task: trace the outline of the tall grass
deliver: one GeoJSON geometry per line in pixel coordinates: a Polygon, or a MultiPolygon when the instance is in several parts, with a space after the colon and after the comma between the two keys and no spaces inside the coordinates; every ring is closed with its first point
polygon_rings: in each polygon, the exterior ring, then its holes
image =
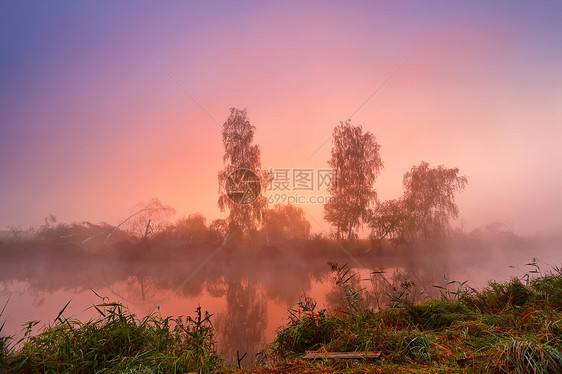
{"type": "Polygon", "coordinates": [[[94,306],[98,313],[97,318],[84,322],[63,317],[64,307],[57,317],[54,325],[46,328],[38,335],[30,336],[31,324],[29,326],[20,347],[15,346],[3,353],[5,371],[16,373],[40,373],[147,372],[170,373],[193,371],[210,372],[220,365],[221,361],[214,349],[214,331],[210,321],[210,315],[198,308],[194,317],[164,318],[154,314],[139,319],[120,303],[105,302],[94,306]]]}
{"type": "Polygon", "coordinates": [[[471,290],[463,283],[455,283],[457,290],[441,289],[440,298],[419,302],[413,301],[409,292],[394,293],[387,308],[358,307],[366,303],[357,299],[360,294],[351,289],[349,274],[343,268],[330,265],[335,271],[346,275],[343,296],[350,307],[345,311],[317,311],[309,305],[316,305],[310,300],[297,304],[290,312],[291,318],[288,324],[280,329],[270,348],[272,355],[282,362],[310,350],[331,351],[354,351],[373,350],[382,352],[383,358],[374,364],[390,370],[395,365],[420,371],[508,373],[562,373],[562,272],[557,267],[544,274],[539,271],[502,283],[492,282],[482,291],[471,290]]]}

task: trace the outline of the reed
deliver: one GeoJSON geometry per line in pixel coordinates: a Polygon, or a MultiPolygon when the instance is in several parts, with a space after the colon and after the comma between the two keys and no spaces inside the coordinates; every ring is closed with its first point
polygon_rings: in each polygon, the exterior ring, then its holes
{"type": "Polygon", "coordinates": [[[214,349],[214,332],[210,320],[210,315],[198,308],[194,317],[163,318],[154,314],[139,319],[120,303],[105,302],[94,306],[98,313],[97,318],[84,322],[64,317],[65,306],[58,315],[53,326],[48,327],[35,336],[29,334],[33,325],[29,324],[24,339],[3,354],[4,366],[9,372],[20,373],[40,373],[147,372],[170,373],[194,371],[211,372],[221,365],[221,361],[214,349]]]}

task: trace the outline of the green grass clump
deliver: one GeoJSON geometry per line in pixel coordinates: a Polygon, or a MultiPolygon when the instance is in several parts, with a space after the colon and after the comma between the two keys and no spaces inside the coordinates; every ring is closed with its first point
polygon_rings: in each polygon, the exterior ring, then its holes
{"type": "Polygon", "coordinates": [[[278,349],[277,353],[282,356],[293,353],[301,353],[307,350],[312,350],[326,344],[332,340],[332,335],[335,330],[336,325],[334,319],[328,318],[326,310],[316,310],[316,304],[309,298],[305,297],[304,300],[298,303],[298,308],[291,309],[289,312],[289,324],[284,328],[280,330],[275,339],[275,345],[278,349]]]}
{"type": "Polygon", "coordinates": [[[408,318],[409,322],[425,330],[440,329],[448,327],[455,322],[462,321],[472,320],[476,318],[475,311],[462,302],[442,300],[435,301],[431,300],[421,304],[414,304],[408,305],[405,309],[406,314],[405,317],[408,318]]]}
{"type": "MultiPolygon", "coordinates": [[[[389,308],[375,311],[366,307],[355,310],[349,308],[343,312],[311,311],[305,307],[314,303],[309,300],[305,303],[299,303],[291,312],[292,317],[288,325],[280,329],[269,351],[280,365],[307,351],[382,351],[381,360],[360,363],[361,368],[347,369],[342,371],[395,372],[397,367],[415,372],[431,372],[538,373],[562,373],[562,272],[555,268],[552,272],[531,277],[516,278],[504,283],[491,282],[485,289],[479,292],[467,289],[455,293],[442,294],[440,299],[415,303],[411,298],[393,299],[389,308]]],[[[336,363],[324,361],[325,367],[338,371],[336,363]]]]}
{"type": "Polygon", "coordinates": [[[210,315],[197,308],[195,318],[162,318],[153,314],[140,319],[131,314],[127,308],[118,303],[105,303],[95,306],[99,313],[99,318],[85,322],[63,318],[61,312],[56,320],[56,324],[43,330],[40,334],[33,336],[27,334],[21,346],[4,355],[5,365],[11,373],[42,373],[147,372],[170,373],[196,371],[210,372],[222,362],[214,350],[213,328],[210,322],[210,315]]]}
{"type": "Polygon", "coordinates": [[[490,358],[483,367],[483,371],[497,373],[507,373],[511,372],[522,373],[553,374],[562,373],[562,352],[554,347],[550,345],[530,340],[521,340],[512,339],[496,343],[490,350],[490,358]]]}
{"type": "MultiPolygon", "coordinates": [[[[9,341],[9,337],[4,336],[0,336],[0,369],[6,368],[7,364],[7,358],[9,350],[9,346],[8,345],[9,341]]],[[[2,329],[3,326],[0,327],[0,333],[2,329]]]]}

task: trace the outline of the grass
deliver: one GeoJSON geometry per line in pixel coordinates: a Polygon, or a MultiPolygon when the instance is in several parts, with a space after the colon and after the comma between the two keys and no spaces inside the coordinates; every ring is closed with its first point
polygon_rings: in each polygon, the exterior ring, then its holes
{"type": "Polygon", "coordinates": [[[214,331],[209,319],[210,315],[197,308],[194,318],[162,318],[153,314],[138,320],[127,308],[118,303],[104,303],[94,306],[99,314],[98,318],[85,322],[63,318],[64,307],[56,318],[55,325],[47,328],[35,336],[29,336],[34,323],[30,323],[25,337],[11,348],[7,346],[8,341],[4,338],[1,364],[7,372],[20,373],[91,373],[95,372],[158,373],[169,373],[195,371],[210,372],[221,366],[221,360],[214,351],[214,331]]]}
{"type": "MultiPolygon", "coordinates": [[[[351,297],[354,307],[334,312],[315,310],[315,304],[310,300],[297,304],[290,312],[291,317],[288,324],[280,329],[275,340],[268,349],[270,372],[291,372],[290,367],[299,367],[302,372],[433,372],[453,373],[460,372],[509,373],[562,373],[562,272],[555,268],[550,273],[513,279],[505,283],[491,282],[481,293],[460,285],[455,292],[442,292],[440,298],[419,303],[405,296],[401,298],[391,297],[389,307],[377,311],[366,307],[357,310],[357,293],[351,292],[349,283],[342,285],[345,297],[351,297]],[[310,364],[300,360],[299,356],[308,351],[382,351],[382,359],[370,362],[319,361],[310,364]]],[[[337,274],[345,274],[349,278],[348,269],[336,268],[337,274]]]]}
{"type": "Polygon", "coordinates": [[[386,298],[386,308],[372,308],[348,267],[330,263],[337,284],[341,289],[343,307],[332,311],[318,308],[313,299],[305,297],[289,311],[289,323],[278,330],[274,341],[261,353],[259,366],[249,370],[225,366],[214,350],[214,331],[209,319],[210,315],[198,308],[194,317],[171,319],[152,315],[139,319],[119,303],[103,303],[96,306],[99,318],[84,323],[64,318],[64,307],[53,325],[34,337],[29,335],[34,322],[29,323],[28,333],[18,345],[10,345],[9,338],[0,339],[0,364],[9,372],[35,373],[54,372],[88,373],[92,372],[165,373],[201,372],[304,373],[460,373],[471,372],[494,373],[562,373],[562,270],[555,268],[544,274],[539,271],[502,283],[492,282],[482,291],[471,290],[462,283],[448,282],[458,287],[453,291],[441,286],[438,297],[421,302],[412,297],[409,281],[402,281],[398,290],[386,298]],[[382,351],[382,358],[374,361],[340,360],[305,361],[300,357],[308,351],[382,351]]]}

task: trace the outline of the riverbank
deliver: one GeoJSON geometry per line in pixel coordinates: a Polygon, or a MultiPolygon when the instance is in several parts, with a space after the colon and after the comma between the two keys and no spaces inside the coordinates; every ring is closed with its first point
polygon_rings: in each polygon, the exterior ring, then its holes
{"type": "Polygon", "coordinates": [[[341,305],[333,310],[318,309],[313,299],[305,298],[289,311],[289,323],[277,331],[274,342],[260,355],[257,368],[239,369],[226,365],[215,351],[214,332],[208,314],[198,309],[194,316],[174,319],[153,315],[139,319],[128,312],[124,306],[104,300],[95,306],[99,314],[99,318],[84,322],[64,318],[64,308],[51,326],[37,336],[25,336],[19,343],[5,337],[0,340],[0,365],[9,372],[126,372],[130,373],[167,372],[289,373],[294,372],[322,373],[343,372],[417,373],[454,372],[562,373],[562,270],[557,268],[544,273],[536,266],[522,277],[503,283],[491,283],[479,293],[459,283],[440,289],[440,297],[418,302],[411,294],[412,285],[404,281],[388,295],[388,307],[375,311],[353,281],[355,275],[345,267],[333,266],[337,283],[341,290],[341,305]],[[381,351],[381,358],[376,360],[303,360],[302,355],[309,351],[322,352],[381,351]]]}
{"type": "Polygon", "coordinates": [[[334,312],[316,309],[314,304],[307,299],[292,310],[289,324],[281,329],[270,348],[270,366],[246,371],[238,370],[231,373],[288,373],[292,372],[325,373],[339,372],[408,373],[459,373],[464,372],[513,373],[562,373],[562,273],[560,268],[543,275],[535,264],[533,270],[522,277],[505,283],[491,283],[484,290],[477,292],[458,284],[455,290],[442,290],[440,299],[418,303],[409,298],[409,284],[402,284],[397,297],[392,298],[390,308],[379,311],[359,307],[362,300],[356,298],[356,291],[345,282],[341,283],[347,302],[344,308],[334,312]],[[313,362],[302,360],[302,354],[310,351],[327,352],[376,351],[382,352],[381,359],[371,361],[351,360],[317,360],[313,362]]]}

